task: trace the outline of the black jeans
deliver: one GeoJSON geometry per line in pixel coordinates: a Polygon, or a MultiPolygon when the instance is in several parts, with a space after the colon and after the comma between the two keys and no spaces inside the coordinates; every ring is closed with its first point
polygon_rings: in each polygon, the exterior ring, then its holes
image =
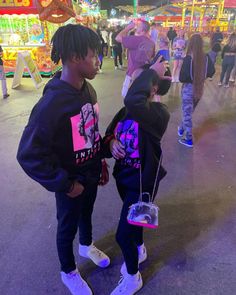
{"type": "Polygon", "coordinates": [[[143,244],[143,228],[138,226],[131,225],[127,222],[127,218],[128,212],[130,206],[138,201],[139,197],[139,190],[130,190],[125,187],[116,181],[118,191],[123,202],[123,206],[121,211],[120,218],[116,235],[116,239],[122,251],[126,265],[128,273],[131,274],[136,274],[138,271],[138,249],[137,247],[143,244]]]}
{"type": "Polygon", "coordinates": [[[220,78],[220,82],[223,83],[224,77],[226,73],[225,81],[225,85],[227,85],[229,82],[231,71],[233,70],[235,63],[235,56],[231,55],[233,56],[229,56],[225,55],[222,64],[222,69],[220,78]]]}
{"type": "Polygon", "coordinates": [[[122,48],[117,46],[115,46],[113,47],[114,59],[114,63],[117,68],[118,66],[118,57],[119,59],[119,63],[122,67],[123,64],[122,59],[122,48]]]}
{"type": "Polygon", "coordinates": [[[73,242],[77,232],[78,227],[79,229],[79,240],[80,244],[89,246],[92,242],[92,220],[91,220],[94,204],[96,198],[97,192],[97,184],[93,183],[89,184],[81,195],[75,198],[71,198],[64,193],[56,193],[57,221],[58,219],[57,236],[57,246],[58,254],[61,265],[61,270],[66,273],[68,273],[76,268],[75,260],[73,252],[73,242]]]}

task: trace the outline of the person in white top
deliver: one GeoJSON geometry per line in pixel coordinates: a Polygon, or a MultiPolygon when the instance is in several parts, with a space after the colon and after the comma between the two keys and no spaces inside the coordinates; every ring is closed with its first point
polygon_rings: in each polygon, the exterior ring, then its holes
{"type": "Polygon", "coordinates": [[[103,41],[104,39],[103,48],[103,55],[106,56],[108,55],[108,49],[109,35],[108,31],[105,26],[103,28],[102,26],[101,34],[103,41]]]}

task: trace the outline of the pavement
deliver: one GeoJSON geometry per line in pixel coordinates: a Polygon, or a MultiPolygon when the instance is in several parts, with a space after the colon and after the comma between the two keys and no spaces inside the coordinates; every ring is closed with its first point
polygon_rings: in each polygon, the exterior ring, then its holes
{"type": "MultiPolygon", "coordinates": [[[[163,140],[164,163],[169,175],[161,182],[156,202],[160,208],[159,228],[155,230],[145,230],[145,242],[148,252],[148,259],[140,266],[145,286],[137,294],[145,295],[236,295],[236,128],[236,87],[222,88],[217,87],[219,68],[213,81],[207,81],[204,96],[197,107],[193,116],[194,148],[190,149],[179,144],[177,140],[177,127],[181,117],[180,96],[180,84],[173,84],[168,94],[161,100],[168,105],[171,116],[169,126],[163,140]]],[[[68,295],[68,291],[61,282],[55,241],[56,227],[56,215],[54,195],[43,188],[24,174],[15,158],[19,140],[32,108],[40,97],[43,88],[36,90],[30,78],[23,78],[21,86],[14,90],[10,90],[10,97],[5,100],[0,100],[0,208],[0,295],[68,295]]],[[[77,252],[78,242],[75,240],[75,253],[81,273],[91,286],[95,295],[108,295],[115,287],[119,279],[119,272],[123,259],[114,237],[121,207],[121,203],[111,174],[109,185],[99,189],[93,217],[95,244],[106,252],[111,258],[111,265],[106,269],[99,269],[88,260],[80,257],[77,252]]],[[[115,113],[122,105],[120,91],[125,72],[113,69],[112,60],[105,59],[103,73],[98,75],[92,83],[97,91],[100,108],[100,129],[102,134],[115,113]]],[[[111,172],[114,162],[112,158],[109,162],[111,172]]],[[[13,79],[8,78],[9,90],[13,79]]]]}

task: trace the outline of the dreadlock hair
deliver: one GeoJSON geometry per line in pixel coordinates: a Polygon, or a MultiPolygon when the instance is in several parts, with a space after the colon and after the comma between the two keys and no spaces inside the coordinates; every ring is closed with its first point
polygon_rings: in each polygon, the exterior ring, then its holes
{"type": "Polygon", "coordinates": [[[64,26],[63,26],[58,29],[53,36],[51,40],[52,45],[51,56],[51,60],[57,65],[61,59],[63,64],[74,56],[84,59],[88,53],[88,48],[97,53],[100,49],[100,41],[98,36],[96,32],[87,27],[80,25],[69,24],[64,26]]]}
{"type": "Polygon", "coordinates": [[[191,55],[192,56],[193,66],[193,92],[194,100],[198,100],[202,97],[205,78],[206,56],[204,53],[203,48],[203,40],[200,34],[199,33],[195,33],[190,38],[187,50],[187,55],[191,55]]]}

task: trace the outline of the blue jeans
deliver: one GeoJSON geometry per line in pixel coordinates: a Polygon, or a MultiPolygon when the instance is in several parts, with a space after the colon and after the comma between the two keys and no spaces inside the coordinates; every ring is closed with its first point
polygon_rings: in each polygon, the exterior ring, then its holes
{"type": "Polygon", "coordinates": [[[181,95],[182,97],[182,121],[180,125],[180,128],[184,130],[186,133],[186,138],[187,140],[191,140],[192,138],[192,114],[194,109],[193,96],[193,84],[189,83],[184,83],[182,87],[181,95]]]}
{"type": "Polygon", "coordinates": [[[220,81],[222,84],[225,76],[225,84],[226,86],[229,82],[231,71],[233,70],[235,63],[235,56],[229,56],[225,55],[222,64],[222,69],[220,77],[220,81]]]}

